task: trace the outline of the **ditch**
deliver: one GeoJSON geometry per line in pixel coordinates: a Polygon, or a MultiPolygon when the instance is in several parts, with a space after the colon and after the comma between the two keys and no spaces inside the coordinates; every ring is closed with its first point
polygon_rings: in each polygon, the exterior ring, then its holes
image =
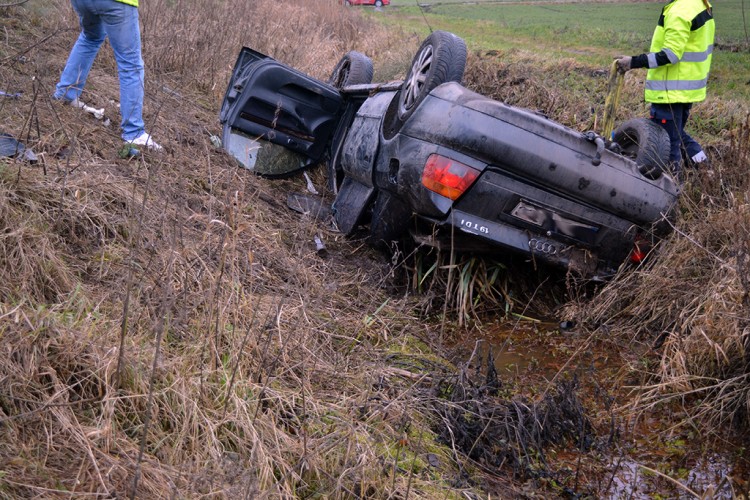
{"type": "MultiPolygon", "coordinates": [[[[557,426],[565,429],[565,419],[591,423],[590,427],[584,424],[549,439],[515,443],[517,450],[524,450],[521,462],[505,459],[495,471],[499,476],[511,470],[516,479],[533,482],[535,487],[546,486],[569,498],[645,499],[650,498],[709,498],[722,499],[747,498],[750,466],[744,449],[731,442],[721,443],[710,442],[695,429],[681,424],[680,408],[668,408],[648,413],[634,412],[628,405],[634,397],[622,375],[627,356],[566,323],[519,321],[511,324],[499,323],[446,343],[449,358],[466,374],[473,374],[476,380],[484,381],[488,372],[496,371],[498,389],[491,401],[484,396],[484,408],[474,400],[471,410],[481,414],[491,407],[530,408],[536,417],[536,429],[543,433],[548,430],[548,416],[559,419],[557,426]],[[570,411],[570,402],[580,403],[580,416],[570,411]],[[561,403],[569,408],[550,408],[561,403]]],[[[493,412],[503,416],[492,424],[506,428],[509,424],[506,412],[493,412]]],[[[483,437],[469,447],[490,446],[483,437]]],[[[491,425],[485,420],[483,434],[492,434],[491,425]]],[[[527,424],[517,420],[513,423],[521,428],[527,424]]]]}

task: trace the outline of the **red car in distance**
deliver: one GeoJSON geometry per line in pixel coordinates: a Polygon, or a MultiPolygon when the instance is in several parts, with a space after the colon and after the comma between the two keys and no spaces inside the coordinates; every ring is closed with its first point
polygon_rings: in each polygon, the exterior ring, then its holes
{"type": "Polygon", "coordinates": [[[384,5],[389,5],[391,0],[344,0],[342,3],[348,6],[351,5],[373,5],[377,7],[381,7],[384,5]]]}

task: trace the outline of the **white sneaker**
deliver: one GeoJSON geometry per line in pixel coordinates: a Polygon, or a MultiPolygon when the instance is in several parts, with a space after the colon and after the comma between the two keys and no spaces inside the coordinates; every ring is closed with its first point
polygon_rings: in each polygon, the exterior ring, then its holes
{"type": "Polygon", "coordinates": [[[81,109],[85,108],[87,106],[84,102],[77,98],[74,99],[68,102],[70,106],[81,109]]]}
{"type": "Polygon", "coordinates": [[[130,141],[127,141],[131,144],[139,146],[145,146],[149,149],[155,151],[163,151],[163,147],[154,141],[150,134],[143,132],[141,135],[130,141]]]}
{"type": "Polygon", "coordinates": [[[703,150],[702,150],[698,152],[698,153],[691,157],[692,162],[696,164],[702,163],[708,159],[707,156],[703,150]]]}
{"type": "Polygon", "coordinates": [[[99,109],[88,106],[86,103],[77,98],[76,98],[68,102],[69,105],[77,109],[81,109],[85,112],[92,114],[97,120],[102,120],[104,117],[104,108],[99,109]]]}

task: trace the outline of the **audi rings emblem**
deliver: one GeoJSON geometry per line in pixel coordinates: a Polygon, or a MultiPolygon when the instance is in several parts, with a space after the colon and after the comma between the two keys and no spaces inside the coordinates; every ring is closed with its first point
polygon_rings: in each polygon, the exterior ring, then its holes
{"type": "Polygon", "coordinates": [[[535,239],[530,239],[529,242],[529,246],[533,252],[534,251],[546,254],[553,255],[557,254],[557,247],[553,244],[546,241],[535,239]]]}

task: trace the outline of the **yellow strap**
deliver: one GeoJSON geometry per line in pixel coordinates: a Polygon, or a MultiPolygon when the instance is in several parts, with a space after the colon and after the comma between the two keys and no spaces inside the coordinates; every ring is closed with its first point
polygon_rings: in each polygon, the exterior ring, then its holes
{"type": "Polygon", "coordinates": [[[614,123],[616,115],[616,110],[620,99],[620,95],[624,80],[624,73],[620,72],[617,67],[617,60],[614,60],[611,66],[609,78],[602,122],[602,137],[607,140],[611,140],[614,127],[614,123]]]}

